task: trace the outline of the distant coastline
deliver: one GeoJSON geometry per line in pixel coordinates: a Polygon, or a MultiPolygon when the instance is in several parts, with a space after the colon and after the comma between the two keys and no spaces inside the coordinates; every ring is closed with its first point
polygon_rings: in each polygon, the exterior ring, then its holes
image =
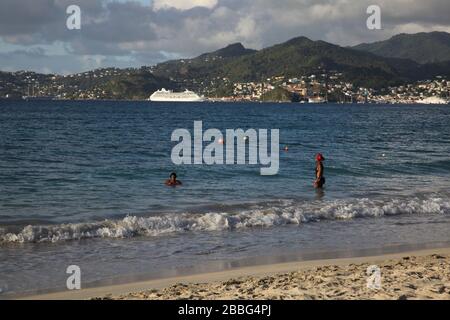
{"type": "Polygon", "coordinates": [[[189,90],[214,101],[312,102],[349,103],[404,103],[413,104],[428,99],[450,100],[450,54],[445,48],[450,47],[450,34],[432,32],[420,34],[399,35],[383,42],[383,47],[390,50],[377,50],[379,43],[361,45],[353,47],[343,47],[322,41],[314,41],[305,37],[297,37],[281,44],[259,50],[247,49],[239,42],[213,52],[203,54],[195,58],[174,60],[137,68],[104,68],[69,75],[43,74],[30,71],[0,72],[0,98],[41,100],[45,97],[54,97],[60,100],[125,100],[134,101],[145,100],[162,88],[179,92],[189,90]],[[425,52],[421,44],[426,40],[430,47],[425,52]],[[416,50],[405,50],[405,45],[416,50]]]}
{"type": "Polygon", "coordinates": [[[288,104],[311,105],[325,105],[329,104],[338,105],[340,104],[345,105],[421,105],[425,106],[430,105],[450,105],[450,100],[443,103],[434,103],[412,102],[397,102],[393,103],[388,101],[384,102],[325,102],[317,103],[307,102],[277,101],[261,101],[237,99],[235,100],[216,98],[207,98],[203,101],[186,102],[180,101],[165,101],[167,102],[160,101],[156,102],[145,99],[137,99],[139,100],[131,99],[59,99],[53,98],[37,99],[15,98],[0,98],[0,101],[31,102],[59,101],[70,102],[138,102],[154,104],[157,103],[164,103],[168,104],[173,103],[183,103],[187,104],[204,103],[223,103],[228,104],[243,103],[266,104],[281,103],[288,104]]]}

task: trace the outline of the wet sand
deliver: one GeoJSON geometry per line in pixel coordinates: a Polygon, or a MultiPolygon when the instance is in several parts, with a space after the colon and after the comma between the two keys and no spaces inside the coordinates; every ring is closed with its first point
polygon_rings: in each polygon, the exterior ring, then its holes
{"type": "Polygon", "coordinates": [[[327,299],[349,300],[354,299],[387,299],[391,300],[412,299],[440,299],[450,300],[450,248],[444,248],[378,256],[297,262],[241,268],[234,270],[128,284],[28,297],[28,299],[88,299],[149,300],[175,300],[179,299],[198,300],[233,300],[237,299],[250,300],[264,299],[277,300],[304,300],[327,299]],[[376,282],[368,289],[368,268],[374,265],[378,266],[381,273],[381,288],[376,288],[376,282]]]}

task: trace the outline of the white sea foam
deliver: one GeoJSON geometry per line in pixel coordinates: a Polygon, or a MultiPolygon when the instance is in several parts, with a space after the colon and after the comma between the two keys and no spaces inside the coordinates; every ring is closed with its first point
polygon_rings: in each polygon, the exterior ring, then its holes
{"type": "Polygon", "coordinates": [[[53,242],[94,238],[128,238],[140,236],[153,237],[167,234],[194,231],[221,231],[261,227],[265,228],[291,224],[295,225],[322,220],[351,219],[362,217],[376,217],[407,214],[450,214],[450,200],[436,197],[427,199],[412,198],[406,199],[376,200],[371,199],[339,200],[324,202],[306,202],[284,201],[277,204],[255,206],[237,213],[215,212],[204,214],[167,214],[149,217],[142,217],[128,216],[122,220],[108,220],[101,222],[70,224],[46,226],[27,226],[17,233],[9,233],[4,229],[0,229],[0,243],[53,242]]]}

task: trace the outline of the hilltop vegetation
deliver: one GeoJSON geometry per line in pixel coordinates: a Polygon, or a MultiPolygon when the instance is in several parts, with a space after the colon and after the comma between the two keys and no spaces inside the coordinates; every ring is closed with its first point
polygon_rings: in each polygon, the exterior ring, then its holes
{"type": "Polygon", "coordinates": [[[433,32],[429,33],[405,34],[397,35],[388,40],[368,44],[366,43],[352,47],[357,50],[368,52],[385,57],[409,59],[421,64],[432,63],[438,63],[450,60],[450,34],[445,32],[433,32]]]}
{"type": "Polygon", "coordinates": [[[268,102],[298,102],[299,98],[292,93],[280,87],[278,87],[273,90],[262,95],[261,100],[261,101],[268,102]]]}

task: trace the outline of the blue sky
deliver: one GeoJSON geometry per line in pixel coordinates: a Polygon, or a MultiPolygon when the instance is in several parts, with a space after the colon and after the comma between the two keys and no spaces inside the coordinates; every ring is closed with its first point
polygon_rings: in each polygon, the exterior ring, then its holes
{"type": "Polygon", "coordinates": [[[68,74],[103,67],[136,67],[155,64],[168,59],[195,56],[205,52],[216,50],[231,43],[240,42],[247,47],[258,49],[283,42],[297,36],[306,36],[315,40],[323,40],[342,45],[350,45],[387,39],[396,34],[435,31],[450,31],[450,4],[447,0],[222,0],[8,0],[1,0],[0,5],[0,71],[34,70],[38,72],[68,74]],[[374,3],[382,8],[382,30],[368,30],[366,26],[366,8],[374,3]],[[72,4],[78,5],[82,11],[81,30],[67,30],[66,25],[66,7],[72,4]]]}

